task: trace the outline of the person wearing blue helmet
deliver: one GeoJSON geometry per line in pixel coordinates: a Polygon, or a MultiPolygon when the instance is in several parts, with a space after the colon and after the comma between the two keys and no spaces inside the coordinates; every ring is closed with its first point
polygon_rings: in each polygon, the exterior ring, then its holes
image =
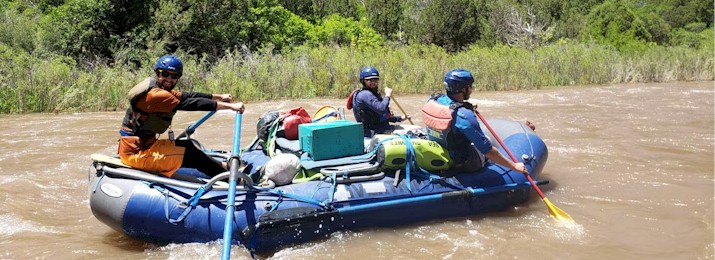
{"type": "Polygon", "coordinates": [[[474,78],[469,71],[462,69],[455,69],[446,73],[443,83],[447,93],[433,95],[422,109],[423,120],[428,127],[428,137],[446,148],[453,162],[448,172],[454,173],[467,172],[476,172],[485,166],[486,162],[485,158],[519,172],[528,173],[523,163],[515,163],[503,156],[484,133],[481,129],[472,105],[467,101],[473,91],[474,78]]]}
{"type": "Polygon", "coordinates": [[[381,96],[379,92],[379,85],[380,75],[378,71],[375,67],[366,67],[360,70],[359,79],[362,88],[355,90],[349,95],[347,103],[347,109],[353,109],[355,120],[363,124],[365,137],[370,137],[376,134],[381,134],[393,132],[398,126],[391,125],[390,122],[401,122],[409,118],[402,116],[393,116],[389,108],[390,98],[393,89],[385,87],[384,92],[385,96],[381,96]]]}
{"type": "Polygon", "coordinates": [[[121,126],[118,153],[123,163],[141,170],[159,173],[165,176],[179,178],[173,174],[181,167],[194,168],[209,176],[214,176],[227,170],[222,165],[210,158],[200,150],[189,140],[173,140],[170,128],[174,114],[179,110],[190,111],[214,111],[224,109],[242,112],[246,109],[242,102],[231,103],[232,99],[232,94],[210,94],[197,92],[179,91],[174,89],[177,83],[183,74],[183,65],[179,58],[172,55],[165,55],[158,59],[154,66],[154,77],[148,77],[130,90],[128,96],[130,103],[121,126]],[[169,139],[161,139],[157,137],[169,129],[169,139]]]}

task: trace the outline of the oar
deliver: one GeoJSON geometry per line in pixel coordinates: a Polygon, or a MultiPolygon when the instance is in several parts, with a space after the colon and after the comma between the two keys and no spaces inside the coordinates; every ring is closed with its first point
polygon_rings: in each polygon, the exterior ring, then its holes
{"type": "Polygon", "coordinates": [[[235,208],[235,200],[237,180],[239,173],[239,156],[242,114],[241,112],[236,112],[235,123],[233,146],[230,164],[229,186],[226,210],[226,214],[223,237],[223,244],[222,259],[226,260],[230,259],[230,254],[232,241],[233,223],[235,208]]]}
{"type": "MultiPolygon", "coordinates": [[[[558,220],[563,220],[574,221],[568,214],[552,204],[549,200],[543,193],[533,180],[528,173],[523,173],[528,180],[531,185],[548,207],[549,213],[558,220]]],[[[476,114],[481,120],[497,141],[504,149],[510,157],[514,163],[518,162],[516,158],[498,136],[485,119],[479,112],[475,110],[476,114]]]]}
{"type": "Polygon", "coordinates": [[[395,98],[396,97],[391,97],[393,102],[397,105],[400,110],[405,116],[406,117],[408,117],[408,122],[409,120],[410,124],[414,125],[413,123],[406,112],[405,111],[395,98]]]}
{"type": "Polygon", "coordinates": [[[214,114],[217,112],[215,111],[210,111],[207,113],[198,120],[192,124],[183,132],[175,139],[179,139],[184,137],[193,134],[196,129],[214,114]]]}

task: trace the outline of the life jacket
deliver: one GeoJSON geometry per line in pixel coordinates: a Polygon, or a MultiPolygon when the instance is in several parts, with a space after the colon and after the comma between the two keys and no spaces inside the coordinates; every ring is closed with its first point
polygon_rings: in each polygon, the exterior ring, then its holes
{"type": "MultiPolygon", "coordinates": [[[[375,129],[377,125],[388,122],[388,108],[383,114],[379,114],[376,112],[366,107],[356,109],[357,114],[362,118],[362,122],[366,129],[375,129]]],[[[354,108],[357,96],[360,91],[370,91],[365,89],[357,89],[359,90],[354,90],[349,99],[351,105],[347,108],[349,109],[354,108]]]]}
{"type": "Polygon", "coordinates": [[[428,139],[435,141],[448,150],[452,159],[457,163],[462,163],[464,159],[464,154],[457,152],[469,147],[470,142],[466,136],[454,133],[451,130],[457,111],[460,107],[464,107],[468,109],[472,108],[471,104],[453,101],[450,105],[441,104],[436,100],[443,95],[437,94],[432,96],[428,102],[421,109],[423,120],[428,127],[428,139]]]}
{"type": "Polygon", "coordinates": [[[171,125],[173,117],[176,113],[176,111],[166,112],[149,112],[141,110],[137,107],[137,103],[140,97],[147,95],[150,90],[156,87],[156,79],[149,77],[133,87],[128,94],[133,114],[131,119],[132,125],[132,130],[136,135],[149,133],[152,134],[160,134],[166,131],[171,125]]]}

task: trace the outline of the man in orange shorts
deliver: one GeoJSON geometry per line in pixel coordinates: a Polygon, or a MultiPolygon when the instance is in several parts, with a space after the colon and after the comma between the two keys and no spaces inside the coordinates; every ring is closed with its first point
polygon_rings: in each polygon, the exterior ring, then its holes
{"type": "Polygon", "coordinates": [[[211,177],[226,171],[223,166],[200,150],[189,140],[175,140],[157,139],[157,135],[164,133],[170,127],[173,117],[178,110],[191,111],[212,111],[224,109],[230,109],[234,111],[243,112],[245,108],[242,102],[230,103],[233,97],[229,94],[210,94],[195,92],[181,92],[174,89],[183,72],[183,64],[178,58],[172,55],[165,55],[158,59],[154,67],[155,77],[147,78],[132,88],[129,93],[131,106],[127,109],[120,132],[121,136],[118,149],[118,153],[123,163],[141,170],[158,173],[168,177],[180,177],[173,174],[181,167],[194,168],[211,177]]]}

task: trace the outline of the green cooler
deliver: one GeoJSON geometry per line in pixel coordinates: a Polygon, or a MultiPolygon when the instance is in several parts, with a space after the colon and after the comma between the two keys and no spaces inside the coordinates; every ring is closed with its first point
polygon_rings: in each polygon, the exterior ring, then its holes
{"type": "Polygon", "coordinates": [[[302,124],[299,125],[299,140],[301,150],[307,153],[314,160],[321,160],[338,158],[363,154],[364,150],[363,125],[359,123],[347,120],[338,120],[333,122],[302,124]]]}

